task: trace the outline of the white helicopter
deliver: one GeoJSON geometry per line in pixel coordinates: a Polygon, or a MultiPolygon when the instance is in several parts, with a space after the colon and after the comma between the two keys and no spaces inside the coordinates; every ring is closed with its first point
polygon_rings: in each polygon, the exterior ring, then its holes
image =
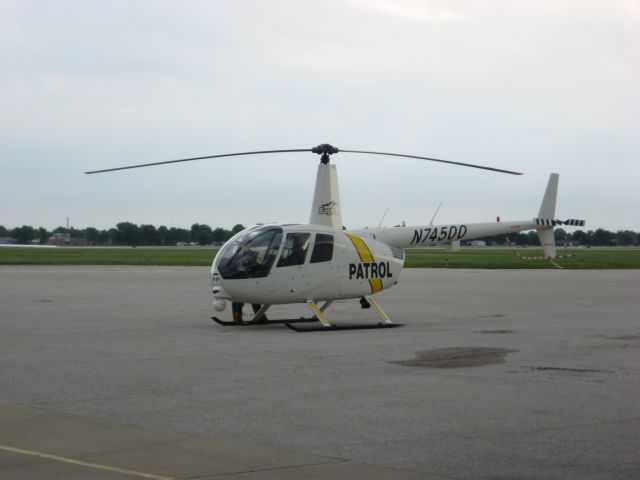
{"type": "Polygon", "coordinates": [[[559,174],[551,173],[538,215],[534,219],[488,223],[406,226],[349,230],[343,228],[336,167],[330,163],[330,156],[339,152],[396,156],[433,161],[517,175],[522,173],[483,166],[419,156],[380,152],[339,149],[327,143],[310,149],[273,150],[216,155],[135,165],[85,172],[89,174],[214,158],[245,155],[299,152],[310,152],[322,155],[318,168],[309,224],[277,224],[257,225],[241,231],[224,244],[215,257],[211,269],[213,308],[219,312],[224,311],[228,302],[253,304],[254,317],[245,323],[234,314],[234,321],[226,321],[214,316],[213,320],[224,326],[284,323],[294,331],[322,331],[397,327],[403,325],[392,321],[372,295],[397,284],[405,261],[404,248],[446,243],[452,251],[459,250],[461,241],[488,236],[513,233],[535,229],[538,235],[546,257],[552,259],[557,257],[553,230],[556,225],[584,226],[585,221],[572,219],[563,221],[554,219],[559,174]],[[331,323],[324,312],[335,300],[358,299],[362,308],[372,307],[380,319],[377,323],[348,325],[331,323]],[[280,320],[268,319],[265,314],[272,305],[305,303],[312,313],[312,317],[280,320]],[[314,325],[299,325],[308,322],[314,325]]]}

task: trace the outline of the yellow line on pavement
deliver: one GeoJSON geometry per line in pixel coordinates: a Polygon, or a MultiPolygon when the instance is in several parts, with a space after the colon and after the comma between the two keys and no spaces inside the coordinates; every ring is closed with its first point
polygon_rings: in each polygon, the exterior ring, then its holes
{"type": "Polygon", "coordinates": [[[111,466],[98,464],[55,455],[18,448],[0,444],[0,450],[25,455],[52,460],[54,461],[90,468],[102,470],[143,478],[155,480],[175,480],[169,477],[162,476],[141,472],[117,468],[111,466]]]}

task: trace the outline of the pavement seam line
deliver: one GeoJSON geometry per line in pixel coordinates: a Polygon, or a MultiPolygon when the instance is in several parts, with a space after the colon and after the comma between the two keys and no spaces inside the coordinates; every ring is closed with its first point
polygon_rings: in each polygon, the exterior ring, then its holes
{"type": "Polygon", "coordinates": [[[186,480],[196,480],[199,478],[205,478],[220,477],[255,473],[302,468],[326,465],[330,465],[350,462],[350,460],[344,459],[337,459],[334,461],[327,461],[323,462],[294,465],[290,465],[270,467],[237,471],[216,473],[184,477],[186,480]]]}
{"type": "Polygon", "coordinates": [[[0,444],[0,450],[35,457],[52,460],[65,463],[90,468],[102,470],[143,478],[154,480],[176,480],[174,478],[130,470],[123,469],[106,465],[93,463],[56,455],[24,449],[13,447],[6,445],[0,444]]]}

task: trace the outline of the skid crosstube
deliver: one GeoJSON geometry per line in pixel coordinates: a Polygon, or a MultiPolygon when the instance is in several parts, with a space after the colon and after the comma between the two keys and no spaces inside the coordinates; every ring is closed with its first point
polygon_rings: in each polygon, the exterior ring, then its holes
{"type": "Polygon", "coordinates": [[[331,324],[327,326],[320,324],[304,326],[293,325],[291,322],[285,322],[285,325],[292,330],[298,332],[323,332],[336,331],[353,330],[376,329],[383,329],[403,326],[403,324],[395,323],[360,324],[331,324]]]}
{"type": "Polygon", "coordinates": [[[243,325],[236,324],[234,321],[223,320],[212,315],[211,319],[220,325],[225,326],[244,326],[263,325],[276,324],[299,323],[304,323],[315,322],[318,320],[314,318],[307,318],[301,317],[297,319],[282,319],[263,321],[245,321],[243,325]]]}

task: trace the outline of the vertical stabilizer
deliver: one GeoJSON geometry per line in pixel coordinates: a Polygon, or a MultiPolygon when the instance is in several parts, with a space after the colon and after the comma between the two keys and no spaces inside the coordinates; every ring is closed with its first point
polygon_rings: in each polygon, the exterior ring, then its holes
{"type": "Polygon", "coordinates": [[[559,178],[559,174],[553,172],[550,176],[545,192],[538,216],[540,218],[547,219],[551,219],[555,218],[555,212],[557,193],[559,178]]]}
{"type": "Polygon", "coordinates": [[[336,229],[342,229],[341,207],[338,186],[336,166],[330,163],[320,163],[318,167],[313,203],[311,208],[310,223],[330,227],[336,229]]]}
{"type": "Polygon", "coordinates": [[[543,248],[545,257],[552,258],[556,258],[556,250],[554,232],[556,199],[559,179],[559,174],[553,172],[550,176],[539,211],[537,224],[545,225],[547,226],[536,229],[541,245],[543,248]]]}

